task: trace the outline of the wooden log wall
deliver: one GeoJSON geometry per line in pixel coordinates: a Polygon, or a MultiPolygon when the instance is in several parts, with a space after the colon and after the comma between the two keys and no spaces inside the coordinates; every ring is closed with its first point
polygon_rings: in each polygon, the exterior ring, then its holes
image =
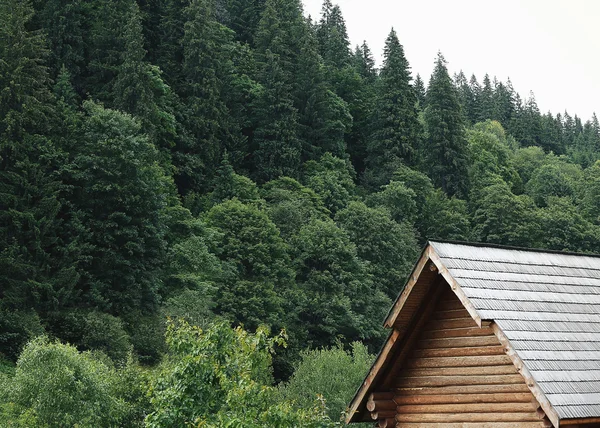
{"type": "Polygon", "coordinates": [[[367,406],[373,418],[378,420],[379,426],[390,427],[392,412],[396,427],[405,428],[492,428],[535,428],[552,427],[541,408],[507,355],[489,325],[478,327],[449,287],[442,294],[429,321],[425,325],[395,380],[392,394],[381,393],[372,395],[367,406]]]}

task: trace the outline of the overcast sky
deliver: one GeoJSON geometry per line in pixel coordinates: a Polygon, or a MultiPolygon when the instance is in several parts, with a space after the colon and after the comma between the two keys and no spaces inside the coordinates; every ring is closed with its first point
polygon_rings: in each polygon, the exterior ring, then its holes
{"type": "MultiPolygon", "coordinates": [[[[353,45],[366,40],[380,65],[385,39],[391,28],[395,27],[415,77],[418,72],[428,82],[438,49],[445,55],[451,74],[462,69],[468,77],[475,72],[480,84],[486,72],[502,81],[510,77],[514,87],[524,97],[532,90],[542,113],[550,110],[555,114],[567,109],[571,115],[577,114],[586,121],[594,111],[600,112],[600,0],[505,0],[501,1],[461,0],[334,0],[341,8],[347,24],[349,36],[353,45]]],[[[303,0],[306,14],[319,19],[322,0],[303,0]]]]}

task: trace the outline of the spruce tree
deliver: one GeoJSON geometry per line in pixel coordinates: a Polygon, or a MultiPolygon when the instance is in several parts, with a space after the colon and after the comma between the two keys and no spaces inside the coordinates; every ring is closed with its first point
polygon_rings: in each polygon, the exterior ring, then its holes
{"type": "Polygon", "coordinates": [[[253,107],[255,118],[256,128],[251,145],[253,152],[253,171],[257,181],[264,182],[282,176],[298,177],[301,160],[302,147],[298,135],[298,112],[293,104],[293,100],[290,95],[290,86],[285,83],[284,73],[275,55],[267,51],[266,56],[266,61],[259,79],[262,83],[262,88],[253,107]]]}
{"type": "Polygon", "coordinates": [[[43,7],[38,14],[38,19],[45,32],[50,54],[48,61],[51,76],[55,78],[64,66],[75,79],[75,87],[80,91],[80,74],[85,70],[87,42],[89,44],[90,6],[80,0],[49,0],[43,3],[43,7]]]}
{"type": "Polygon", "coordinates": [[[252,46],[254,43],[254,37],[260,21],[261,14],[265,5],[265,0],[226,0],[227,10],[229,14],[228,24],[235,33],[236,39],[241,42],[252,46]]]}
{"type": "Polygon", "coordinates": [[[420,110],[424,110],[425,106],[426,94],[426,89],[423,81],[420,75],[421,74],[417,74],[414,84],[414,89],[416,94],[418,105],[420,110]]]}
{"type": "Polygon", "coordinates": [[[225,149],[236,146],[242,137],[237,126],[231,119],[225,100],[226,80],[233,68],[228,56],[228,51],[233,35],[231,31],[216,20],[214,0],[193,0],[185,10],[187,21],[184,28],[183,47],[183,73],[185,80],[183,86],[181,119],[188,133],[178,140],[173,159],[177,170],[176,180],[181,194],[191,191],[203,193],[214,176],[215,171],[225,149]]]}
{"type": "MultiPolygon", "coordinates": [[[[48,54],[42,32],[28,30],[34,11],[29,1],[13,0],[0,0],[0,98],[0,285],[0,324],[6,329],[5,309],[15,310],[34,309],[43,314],[72,303],[78,278],[77,261],[77,243],[73,240],[75,225],[71,219],[77,212],[66,212],[60,196],[65,189],[56,172],[65,161],[64,154],[49,140],[54,119],[52,112],[54,102],[47,68],[44,63],[48,54]]],[[[19,342],[21,333],[15,333],[14,341],[19,342]]]]}
{"type": "Polygon", "coordinates": [[[414,163],[417,146],[422,132],[418,117],[416,93],[411,85],[411,77],[409,65],[404,55],[404,50],[398,39],[396,32],[392,29],[386,41],[384,52],[384,63],[380,73],[380,79],[377,90],[377,107],[375,121],[375,130],[369,143],[367,165],[370,170],[372,184],[377,185],[385,184],[389,179],[393,171],[386,171],[386,165],[395,164],[399,162],[414,163]]]}
{"type": "Polygon", "coordinates": [[[480,115],[477,121],[484,121],[493,118],[493,99],[494,91],[491,80],[488,74],[485,74],[483,81],[483,86],[479,95],[480,115]]]}
{"type": "Polygon", "coordinates": [[[460,196],[466,194],[467,186],[467,147],[464,132],[464,126],[460,106],[455,88],[449,75],[444,57],[439,52],[427,91],[427,105],[424,116],[427,128],[428,138],[425,154],[430,175],[434,183],[451,196],[455,195],[460,196]]]}
{"type": "Polygon", "coordinates": [[[326,65],[335,69],[341,69],[350,64],[350,44],[345,22],[340,9],[337,5],[333,6],[330,0],[325,0],[322,7],[322,13],[321,18],[317,27],[316,36],[319,43],[319,51],[326,65]]]}
{"type": "Polygon", "coordinates": [[[304,40],[304,45],[298,58],[298,69],[296,73],[295,98],[295,105],[299,112],[299,137],[302,141],[303,148],[302,161],[317,159],[326,152],[331,152],[334,156],[344,157],[346,148],[344,138],[345,134],[350,130],[352,121],[347,104],[330,87],[327,80],[325,67],[317,50],[317,41],[311,32],[307,31],[304,40]]]}
{"type": "Polygon", "coordinates": [[[170,90],[162,80],[159,68],[150,64],[146,60],[146,52],[144,45],[142,22],[139,8],[136,3],[132,3],[130,8],[125,26],[122,30],[122,36],[125,42],[125,48],[121,56],[121,63],[118,67],[111,97],[111,106],[140,118],[145,129],[155,144],[166,152],[172,147],[176,127],[174,115],[170,110],[169,100],[170,90]]]}

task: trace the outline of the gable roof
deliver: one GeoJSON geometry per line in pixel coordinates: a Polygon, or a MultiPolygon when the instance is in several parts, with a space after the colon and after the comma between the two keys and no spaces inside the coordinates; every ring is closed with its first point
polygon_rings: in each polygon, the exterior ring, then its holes
{"type": "Polygon", "coordinates": [[[429,242],[406,285],[391,310],[384,325],[394,329],[379,355],[371,371],[352,402],[349,420],[358,420],[354,415],[364,403],[366,396],[381,379],[382,368],[390,364],[397,344],[408,329],[406,320],[411,318],[419,306],[415,302],[423,300],[431,280],[429,271],[435,269],[444,277],[477,324],[491,323],[513,362],[521,372],[543,409],[557,427],[560,419],[600,418],[600,257],[586,255],[489,246],[478,244],[439,242],[429,242]]]}

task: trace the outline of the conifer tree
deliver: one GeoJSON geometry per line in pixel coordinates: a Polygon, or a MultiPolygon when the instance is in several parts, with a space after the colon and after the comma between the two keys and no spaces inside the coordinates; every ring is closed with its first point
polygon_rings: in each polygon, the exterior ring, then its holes
{"type": "Polygon", "coordinates": [[[414,89],[416,94],[418,105],[420,110],[424,110],[425,106],[426,95],[426,91],[424,83],[420,75],[421,74],[417,74],[414,84],[414,89]]]}
{"type": "Polygon", "coordinates": [[[396,32],[392,29],[386,41],[384,52],[384,63],[380,73],[380,80],[378,84],[377,105],[375,129],[368,147],[367,165],[373,176],[373,184],[381,185],[389,181],[391,171],[386,171],[386,165],[401,162],[413,163],[415,159],[415,154],[421,134],[421,128],[418,118],[416,93],[411,85],[411,77],[409,65],[404,55],[404,50],[398,39],[396,32]]]}
{"type": "Polygon", "coordinates": [[[337,5],[333,6],[330,0],[325,0],[322,7],[322,14],[317,28],[316,35],[319,45],[319,51],[326,65],[335,69],[341,69],[350,64],[350,44],[345,22],[340,9],[337,5]]]}
{"type": "Polygon", "coordinates": [[[446,67],[446,61],[439,52],[428,88],[427,95],[427,107],[424,114],[428,135],[428,139],[425,154],[431,177],[434,183],[450,195],[465,195],[467,185],[466,181],[467,175],[466,143],[462,115],[456,92],[446,67]]]}
{"type": "Polygon", "coordinates": [[[136,3],[132,3],[122,35],[125,41],[125,47],[113,87],[112,101],[111,106],[140,118],[145,129],[156,145],[166,151],[171,149],[175,135],[175,119],[173,113],[171,113],[168,99],[170,90],[162,80],[159,68],[146,62],[140,10],[136,3]]]}
{"type": "Polygon", "coordinates": [[[177,182],[181,193],[192,191],[201,193],[207,191],[206,187],[212,179],[217,165],[222,157],[223,150],[235,147],[242,139],[239,127],[232,121],[224,97],[227,76],[232,72],[232,65],[227,53],[233,36],[232,31],[216,21],[214,0],[193,0],[185,10],[187,21],[184,28],[183,47],[183,74],[185,78],[182,96],[183,108],[181,119],[188,134],[179,139],[175,148],[174,159],[177,170],[177,182]]]}
{"type": "MultiPolygon", "coordinates": [[[[48,70],[44,63],[48,53],[42,33],[28,30],[34,11],[29,1],[13,0],[0,0],[0,103],[0,284],[0,324],[7,328],[5,309],[18,310],[33,308],[43,313],[60,308],[72,302],[78,277],[76,253],[78,247],[73,240],[75,224],[69,221],[76,211],[66,213],[60,197],[63,187],[56,172],[64,162],[64,154],[50,141],[53,101],[48,70]]],[[[14,339],[17,343],[22,339],[17,332],[14,339]]]]}
{"type": "Polygon", "coordinates": [[[256,128],[252,141],[254,174],[258,182],[262,182],[283,176],[297,177],[299,173],[302,147],[298,135],[298,112],[293,104],[293,100],[290,95],[290,86],[285,83],[284,74],[275,55],[267,51],[266,61],[259,79],[263,84],[254,106],[256,128]]]}
{"type": "Polygon", "coordinates": [[[38,19],[46,34],[46,38],[50,54],[48,61],[51,77],[57,77],[63,65],[76,80],[75,87],[80,90],[80,74],[85,70],[86,52],[86,45],[89,41],[90,11],[90,6],[80,0],[49,0],[43,3],[43,7],[38,14],[38,19]]]}
{"type": "Polygon", "coordinates": [[[377,71],[375,67],[375,60],[371,51],[366,41],[363,41],[363,45],[358,45],[356,46],[353,58],[355,67],[361,76],[371,82],[375,81],[377,77],[377,71]]]}
{"type": "Polygon", "coordinates": [[[458,96],[466,123],[474,123],[478,120],[475,117],[475,102],[476,102],[474,93],[462,70],[455,76],[454,80],[457,90],[458,96]]]}
{"type": "Polygon", "coordinates": [[[493,99],[494,91],[491,80],[488,74],[485,74],[483,81],[483,86],[479,95],[479,102],[480,108],[478,121],[484,121],[493,118],[493,99]]]}
{"type": "Polygon", "coordinates": [[[296,73],[296,96],[295,105],[299,112],[299,136],[303,145],[302,161],[317,159],[326,152],[331,152],[334,156],[344,157],[346,148],[344,138],[346,132],[350,130],[352,121],[347,104],[337,95],[333,91],[327,81],[325,67],[317,50],[317,40],[309,30],[304,39],[304,45],[298,58],[298,69],[296,73]]]}
{"type": "Polygon", "coordinates": [[[226,0],[229,17],[228,21],[230,28],[236,33],[236,39],[243,43],[253,46],[254,42],[254,37],[260,21],[261,15],[265,5],[265,0],[226,0]]]}

